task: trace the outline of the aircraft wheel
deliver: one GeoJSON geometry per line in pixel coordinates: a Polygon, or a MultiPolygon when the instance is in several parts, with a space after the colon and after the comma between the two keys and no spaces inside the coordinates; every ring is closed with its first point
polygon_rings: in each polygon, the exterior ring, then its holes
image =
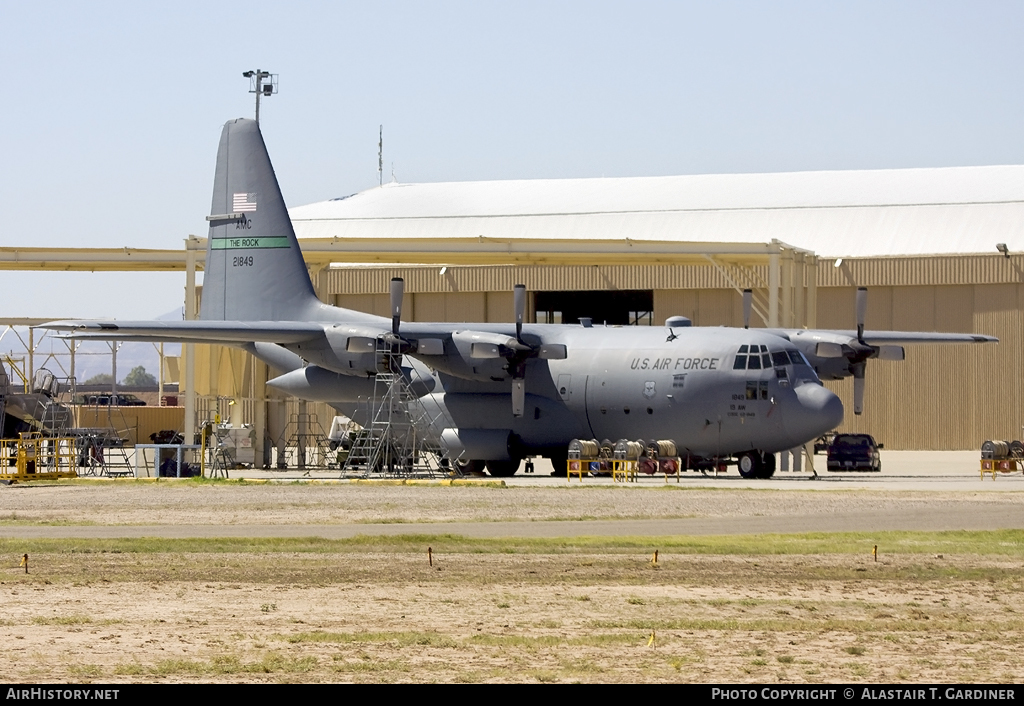
{"type": "Polygon", "coordinates": [[[481,474],[484,469],[484,461],[476,459],[464,460],[461,459],[455,462],[455,466],[458,472],[462,475],[468,475],[481,474]]]}
{"type": "Polygon", "coordinates": [[[491,476],[498,477],[512,477],[518,470],[521,462],[518,458],[507,461],[487,461],[486,466],[487,470],[491,476]]]}
{"type": "Polygon", "coordinates": [[[764,479],[770,479],[774,475],[776,468],[776,459],[774,454],[764,453],[766,454],[762,454],[762,469],[760,473],[757,477],[764,479]]]}
{"type": "Polygon", "coordinates": [[[749,451],[738,456],[737,463],[738,469],[742,478],[747,479],[754,479],[760,477],[761,468],[763,464],[760,452],[754,451],[749,451]]]}

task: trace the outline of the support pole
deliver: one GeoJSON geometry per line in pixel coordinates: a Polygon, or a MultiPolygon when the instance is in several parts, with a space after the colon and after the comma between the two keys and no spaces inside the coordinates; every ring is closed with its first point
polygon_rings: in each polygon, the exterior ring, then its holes
{"type": "Polygon", "coordinates": [[[805,320],[805,326],[809,328],[816,328],[817,294],[818,260],[817,256],[812,254],[807,257],[807,300],[805,320]]]}
{"type": "Polygon", "coordinates": [[[793,326],[796,328],[802,328],[806,327],[806,322],[805,318],[806,312],[807,291],[806,280],[806,265],[807,255],[801,252],[796,254],[794,262],[795,298],[794,319],[793,326]]]}
{"type": "Polygon", "coordinates": [[[793,296],[794,264],[792,251],[786,248],[780,257],[781,261],[781,283],[780,281],[781,299],[780,304],[781,310],[780,323],[785,328],[790,328],[794,325],[793,320],[793,296]]]}
{"type": "MultiPolygon", "coordinates": [[[[779,300],[780,278],[780,255],[776,252],[769,256],[769,307],[768,328],[777,328],[779,325],[779,300]]],[[[773,243],[776,247],[778,243],[773,243]]]]}
{"type": "Polygon", "coordinates": [[[255,434],[254,447],[254,467],[265,467],[265,445],[267,408],[268,402],[266,394],[266,383],[268,376],[268,367],[263,361],[253,360],[253,392],[254,418],[253,422],[255,434]]]}
{"type": "MultiPolygon", "coordinates": [[[[195,344],[187,343],[182,347],[185,360],[184,437],[187,444],[193,443],[195,434],[195,405],[196,401],[195,386],[195,344]]],[[[185,298],[185,320],[194,320],[197,314],[195,273],[196,269],[196,251],[198,247],[198,241],[193,235],[186,240],[186,275],[185,298]]]]}

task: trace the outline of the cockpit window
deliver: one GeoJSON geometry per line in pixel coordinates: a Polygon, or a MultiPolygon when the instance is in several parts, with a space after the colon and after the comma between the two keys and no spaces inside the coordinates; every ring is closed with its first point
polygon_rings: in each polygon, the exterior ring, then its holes
{"type": "Polygon", "coordinates": [[[757,370],[784,367],[790,365],[800,365],[810,367],[810,364],[801,352],[797,350],[787,349],[769,352],[766,345],[757,344],[741,345],[734,359],[733,370],[757,370]]]}

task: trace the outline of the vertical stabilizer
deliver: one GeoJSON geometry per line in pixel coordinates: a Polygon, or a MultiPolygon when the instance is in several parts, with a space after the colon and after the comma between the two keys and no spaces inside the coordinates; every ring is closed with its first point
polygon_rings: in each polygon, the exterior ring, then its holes
{"type": "Polygon", "coordinates": [[[200,316],[204,320],[267,321],[316,319],[320,304],[315,295],[273,168],[257,123],[248,119],[236,119],[225,124],[218,149],[200,316]]]}

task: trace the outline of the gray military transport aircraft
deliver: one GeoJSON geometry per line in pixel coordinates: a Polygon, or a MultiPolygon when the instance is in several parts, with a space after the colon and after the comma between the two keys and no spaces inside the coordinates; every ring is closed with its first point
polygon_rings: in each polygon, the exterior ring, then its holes
{"type": "Polygon", "coordinates": [[[618,327],[524,323],[525,287],[514,288],[515,324],[401,323],[402,280],[391,280],[391,320],[324,304],[316,298],[258,124],[239,118],[224,125],[217,157],[200,321],[57,321],[44,326],[81,338],[218,343],[241,347],[283,373],[267,384],[301,398],[326,402],[358,420],[360,402],[373,395],[374,376],[383,371],[380,350],[391,350],[384,365],[396,365],[435,421],[431,431],[452,460],[506,477],[515,473],[524,457],[547,456],[564,473],[568,443],[574,438],[672,439],[692,469],[735,461],[743,477],[770,477],[775,470],[774,452],[799,447],[840,425],[844,405],[818,378],[855,377],[855,412],[861,412],[865,363],[870,358],[903,359],[902,343],[995,342],[981,335],[864,331],[865,291],[858,292],[858,331],[762,330],[691,326],[685,317],[671,317],[664,327],[618,327]]]}

